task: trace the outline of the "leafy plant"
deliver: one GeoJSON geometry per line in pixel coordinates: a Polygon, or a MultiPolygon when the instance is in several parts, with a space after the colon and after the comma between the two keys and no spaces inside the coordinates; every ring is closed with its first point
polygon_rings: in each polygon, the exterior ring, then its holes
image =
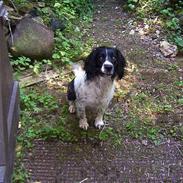
{"type": "Polygon", "coordinates": [[[131,10],[135,9],[136,4],[137,6],[138,0],[128,0],[128,8],[131,10]]]}
{"type": "Polygon", "coordinates": [[[174,84],[176,84],[176,86],[182,87],[183,85],[183,81],[181,80],[182,81],[178,81],[174,84]]]}
{"type": "Polygon", "coordinates": [[[23,56],[21,57],[20,57],[13,59],[13,58],[10,60],[11,64],[15,70],[23,71],[24,70],[28,68],[31,68],[32,66],[31,59],[23,56]]]}
{"type": "Polygon", "coordinates": [[[21,72],[26,70],[27,69],[32,69],[32,70],[35,74],[39,74],[41,70],[43,65],[50,65],[53,63],[49,60],[44,59],[40,61],[35,60],[31,60],[31,59],[27,57],[22,56],[17,58],[11,57],[10,62],[15,72],[21,73],[21,72]]]}
{"type": "Polygon", "coordinates": [[[58,105],[54,97],[49,94],[46,92],[45,92],[41,95],[34,90],[33,90],[26,94],[24,90],[21,90],[21,96],[20,94],[21,100],[21,106],[22,110],[26,111],[37,112],[35,113],[40,112],[44,110],[54,110],[58,108],[58,105]]]}
{"type": "MultiPolygon", "coordinates": [[[[56,60],[60,60],[65,64],[70,64],[73,60],[75,58],[82,54],[83,50],[84,50],[83,46],[84,46],[81,41],[81,35],[78,35],[78,37],[72,38],[66,38],[62,32],[58,31],[57,33],[56,31],[56,36],[55,40],[56,42],[56,46],[52,57],[56,60]]],[[[75,31],[76,34],[78,32],[79,34],[78,30],[73,30],[72,35],[75,31]]]]}
{"type": "Polygon", "coordinates": [[[180,28],[179,23],[179,19],[174,17],[174,18],[171,19],[166,22],[166,25],[168,29],[173,30],[178,30],[180,28]]]}
{"type": "Polygon", "coordinates": [[[113,133],[113,129],[111,128],[107,128],[103,130],[99,133],[99,139],[103,141],[104,141],[108,140],[113,133]]]}
{"type": "Polygon", "coordinates": [[[115,147],[119,147],[117,146],[121,145],[122,141],[122,137],[120,132],[115,131],[113,128],[109,127],[105,128],[100,132],[98,138],[100,139],[98,140],[105,141],[110,140],[115,147]]]}
{"type": "Polygon", "coordinates": [[[180,49],[183,49],[183,40],[182,36],[178,35],[174,35],[172,39],[173,39],[173,40],[180,49]]]}
{"type": "Polygon", "coordinates": [[[176,44],[181,51],[183,48],[183,43],[182,36],[183,32],[181,27],[179,18],[182,16],[183,1],[179,0],[170,1],[162,0],[137,0],[139,1],[133,0],[128,0],[127,3],[126,7],[131,11],[135,12],[138,16],[138,18],[146,18],[153,17],[155,16],[159,18],[164,22],[163,26],[165,27],[167,35],[170,41],[176,44]]]}
{"type": "Polygon", "coordinates": [[[54,127],[55,126],[50,127],[52,126],[47,126],[43,128],[40,130],[39,131],[39,137],[40,137],[46,140],[55,139],[61,139],[63,141],[72,141],[74,139],[72,133],[71,133],[68,131],[67,130],[64,125],[65,124],[61,123],[60,124],[54,127]]]}
{"type": "Polygon", "coordinates": [[[183,106],[183,97],[179,99],[178,100],[178,104],[183,106]]]}
{"type": "Polygon", "coordinates": [[[26,179],[27,181],[28,175],[28,174],[25,169],[23,165],[21,164],[23,163],[17,162],[19,163],[16,162],[14,166],[15,166],[15,168],[13,174],[13,178],[12,178],[14,183],[24,183],[25,181],[26,179]]]}
{"type": "Polygon", "coordinates": [[[158,127],[156,127],[149,123],[147,123],[143,121],[142,121],[137,117],[133,117],[125,126],[129,134],[134,138],[141,138],[139,139],[147,138],[153,142],[155,143],[159,141],[159,131],[160,131],[158,127]]]}

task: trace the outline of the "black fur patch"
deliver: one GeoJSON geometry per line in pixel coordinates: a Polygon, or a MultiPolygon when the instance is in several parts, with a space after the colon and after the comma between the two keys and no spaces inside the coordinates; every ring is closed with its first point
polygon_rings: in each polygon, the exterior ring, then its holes
{"type": "Polygon", "coordinates": [[[115,78],[117,75],[117,78],[115,79],[119,80],[123,78],[125,72],[126,62],[125,58],[124,57],[121,52],[117,49],[115,49],[117,57],[117,62],[115,64],[115,71],[112,77],[113,78],[115,78]]]}
{"type": "Polygon", "coordinates": [[[104,74],[101,70],[103,63],[105,62],[106,56],[108,57],[108,61],[112,63],[114,67],[114,72],[111,77],[112,81],[114,78],[118,79],[122,79],[124,75],[124,71],[126,64],[125,58],[124,57],[119,50],[115,48],[105,47],[98,47],[94,49],[93,49],[89,56],[86,58],[84,66],[84,71],[85,69],[86,73],[87,80],[91,80],[100,75],[103,76],[104,74]],[[108,53],[106,54],[106,49],[108,53]]]}
{"type": "Polygon", "coordinates": [[[68,87],[67,96],[68,100],[72,101],[76,100],[76,95],[74,85],[74,79],[69,83],[68,87]]]}
{"type": "Polygon", "coordinates": [[[101,71],[100,72],[101,66],[100,64],[100,66],[96,64],[99,62],[97,62],[98,60],[98,54],[100,50],[100,48],[95,48],[97,49],[93,49],[89,56],[86,58],[84,66],[84,71],[85,69],[86,73],[87,80],[91,80],[99,75],[100,75],[101,71]]]}

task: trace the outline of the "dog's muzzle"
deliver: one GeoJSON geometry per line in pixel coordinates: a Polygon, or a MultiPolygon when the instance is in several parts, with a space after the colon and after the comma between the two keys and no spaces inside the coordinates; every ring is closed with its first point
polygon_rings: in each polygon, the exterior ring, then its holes
{"type": "Polygon", "coordinates": [[[108,75],[112,75],[114,71],[114,68],[112,64],[105,64],[101,67],[103,68],[101,69],[103,73],[108,75]]]}

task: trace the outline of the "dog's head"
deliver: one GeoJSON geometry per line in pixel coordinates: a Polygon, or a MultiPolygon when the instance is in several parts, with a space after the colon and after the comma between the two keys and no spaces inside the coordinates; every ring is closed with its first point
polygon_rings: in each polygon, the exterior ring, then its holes
{"type": "Polygon", "coordinates": [[[119,50],[115,48],[107,47],[98,47],[94,49],[93,50],[87,58],[84,65],[84,70],[86,71],[87,79],[90,80],[98,76],[109,76],[113,79],[122,79],[122,78],[124,74],[124,69],[126,65],[126,63],[125,59],[119,50]]]}

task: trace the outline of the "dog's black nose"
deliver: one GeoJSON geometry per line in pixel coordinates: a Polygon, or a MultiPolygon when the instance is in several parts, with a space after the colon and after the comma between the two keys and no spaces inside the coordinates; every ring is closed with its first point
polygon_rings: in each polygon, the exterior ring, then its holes
{"type": "Polygon", "coordinates": [[[104,67],[106,71],[110,72],[112,70],[113,66],[108,64],[105,64],[104,67]]]}

